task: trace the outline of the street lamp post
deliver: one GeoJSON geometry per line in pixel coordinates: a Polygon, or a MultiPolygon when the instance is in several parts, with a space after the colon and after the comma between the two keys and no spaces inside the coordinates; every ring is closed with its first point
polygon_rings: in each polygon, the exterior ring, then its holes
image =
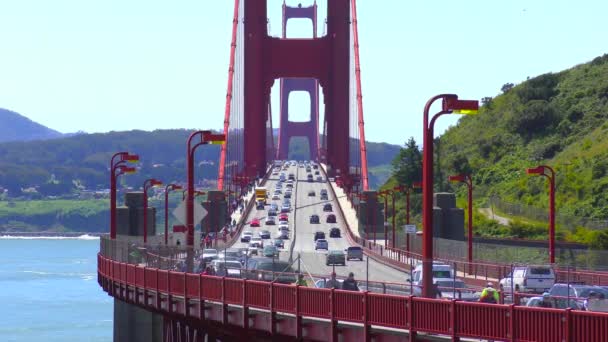
{"type": "Polygon", "coordinates": [[[478,108],[478,101],[464,100],[459,100],[457,95],[451,94],[440,94],[429,99],[424,108],[423,123],[423,231],[423,268],[422,272],[423,280],[423,286],[422,293],[424,297],[432,297],[432,274],[433,252],[433,224],[432,220],[433,200],[433,131],[434,124],[437,118],[444,114],[458,113],[463,114],[473,114],[477,112],[478,108]],[[432,104],[438,100],[442,100],[442,110],[434,115],[429,122],[429,112],[432,104]]]}
{"type": "Polygon", "coordinates": [[[555,171],[550,167],[546,165],[541,165],[534,168],[527,168],[527,174],[532,175],[546,176],[549,180],[549,255],[550,263],[553,264],[555,263],[555,171]],[[547,170],[550,173],[546,173],[547,170]]]}
{"type": "Polygon", "coordinates": [[[164,230],[165,236],[165,245],[169,244],[168,243],[168,195],[170,190],[180,190],[184,188],[180,185],[174,184],[170,184],[165,187],[165,232],[164,230]]]}
{"type": "Polygon", "coordinates": [[[379,197],[381,195],[384,200],[384,224],[383,222],[384,228],[384,246],[386,247],[388,246],[387,241],[387,237],[388,233],[387,229],[388,213],[388,197],[391,193],[391,190],[386,190],[378,192],[379,197]]]}
{"type": "MultiPolygon", "coordinates": [[[[131,154],[127,152],[119,152],[114,154],[111,158],[110,165],[110,205],[110,235],[111,239],[115,239],[117,231],[116,224],[116,179],[117,175],[115,173],[117,169],[122,165],[127,162],[135,162],[139,161],[139,155],[131,154]]],[[[135,172],[134,167],[132,171],[126,171],[120,174],[131,173],[135,172]]]]}
{"type": "Polygon", "coordinates": [[[111,226],[111,237],[116,238],[117,231],[116,226],[116,181],[117,177],[123,174],[132,174],[136,172],[136,169],[133,167],[128,167],[124,165],[115,165],[111,172],[112,186],[111,194],[113,194],[114,199],[111,203],[111,221],[114,223],[111,226]]]}
{"type": "Polygon", "coordinates": [[[147,220],[148,198],[147,191],[151,188],[155,186],[159,186],[162,185],[162,182],[158,180],[152,178],[144,181],[143,186],[143,207],[144,211],[143,218],[143,230],[144,243],[147,243],[147,220]]]}
{"type": "Polygon", "coordinates": [[[187,141],[187,193],[186,210],[187,242],[187,246],[193,247],[194,243],[194,153],[197,147],[207,144],[223,144],[225,141],[225,134],[212,134],[211,131],[196,131],[190,135],[187,141]],[[199,140],[195,142],[195,138],[199,140]]]}
{"type": "Polygon", "coordinates": [[[469,266],[469,272],[472,273],[473,251],[473,205],[472,200],[473,196],[472,194],[473,188],[472,179],[470,174],[461,174],[457,175],[449,176],[449,182],[457,182],[466,183],[468,190],[468,230],[468,248],[467,255],[469,266]]]}
{"type": "MultiPolygon", "coordinates": [[[[410,195],[412,190],[422,188],[421,182],[415,181],[410,185],[402,186],[404,185],[397,186],[393,188],[393,196],[392,200],[393,202],[393,213],[395,213],[395,200],[394,196],[395,192],[401,192],[405,191],[406,197],[406,224],[409,225],[410,223],[410,195]]],[[[410,239],[409,234],[406,234],[406,250],[409,254],[410,248],[410,239]]],[[[395,214],[393,214],[393,244],[396,242],[395,238],[395,214]]],[[[393,245],[393,249],[395,246],[393,245]]]]}

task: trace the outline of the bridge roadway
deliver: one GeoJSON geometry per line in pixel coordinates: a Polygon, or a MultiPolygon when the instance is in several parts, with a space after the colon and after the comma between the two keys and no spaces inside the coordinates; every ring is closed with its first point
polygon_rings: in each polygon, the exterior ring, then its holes
{"type": "MultiPolygon", "coordinates": [[[[280,259],[288,261],[293,245],[293,261],[300,255],[301,261],[300,266],[303,273],[329,276],[334,268],[325,264],[327,252],[323,250],[315,251],[313,236],[316,231],[321,231],[325,232],[330,250],[343,250],[350,245],[346,235],[346,228],[345,223],[338,210],[339,203],[333,197],[325,176],[319,166],[322,182],[316,181],[317,175],[311,169],[315,182],[307,182],[307,171],[297,165],[284,170],[279,171],[279,175],[271,176],[266,183],[270,198],[265,210],[257,210],[253,208],[246,218],[246,224],[242,231],[251,230],[255,238],[260,230],[268,229],[271,233],[271,238],[274,239],[278,231],[278,225],[266,225],[265,221],[270,203],[276,203],[280,208],[286,188],[284,184],[279,200],[271,200],[276,185],[282,172],[287,176],[292,172],[296,177],[292,198],[292,209],[289,214],[290,239],[285,241],[285,248],[280,251],[280,259]],[[336,215],[337,223],[326,223],[326,217],[328,213],[322,211],[324,203],[331,203],[333,209],[332,214],[336,215]],[[341,231],[341,238],[329,238],[329,229],[337,226],[341,231]],[[312,224],[308,221],[313,214],[319,215],[321,224],[312,224]],[[320,201],[320,189],[328,189],[328,199],[320,201]],[[249,224],[254,217],[260,219],[260,227],[250,227],[249,224]],[[315,197],[308,196],[309,190],[315,190],[315,197]]],[[[408,274],[378,262],[369,258],[369,280],[405,284],[408,274]]],[[[346,261],[346,267],[336,265],[335,270],[338,277],[347,277],[349,272],[355,273],[355,279],[360,281],[366,279],[367,257],[363,261],[355,260],[346,261]]],[[[247,247],[248,243],[240,243],[240,237],[232,247],[247,247]]],[[[297,269],[297,260],[294,264],[294,269],[297,269]]],[[[269,243],[270,239],[264,242],[269,243]]]]}

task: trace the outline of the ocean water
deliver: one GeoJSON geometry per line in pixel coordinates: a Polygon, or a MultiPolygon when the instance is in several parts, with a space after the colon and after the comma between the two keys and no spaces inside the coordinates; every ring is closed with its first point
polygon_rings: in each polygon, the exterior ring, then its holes
{"type": "Polygon", "coordinates": [[[113,300],[97,284],[96,255],[99,249],[99,238],[86,236],[78,238],[16,238],[0,236],[0,341],[112,341],[113,300]]]}

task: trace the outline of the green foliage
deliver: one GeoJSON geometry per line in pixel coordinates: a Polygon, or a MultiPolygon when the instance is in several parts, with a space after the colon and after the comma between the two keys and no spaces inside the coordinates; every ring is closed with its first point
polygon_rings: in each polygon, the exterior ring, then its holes
{"type": "Polygon", "coordinates": [[[410,185],[414,182],[421,181],[422,177],[422,154],[413,137],[410,138],[392,161],[393,173],[398,184],[403,185],[410,185]]]}
{"type": "MultiPolygon", "coordinates": [[[[524,172],[526,168],[544,164],[552,166],[556,171],[556,207],[559,214],[569,215],[598,220],[608,220],[608,54],[594,59],[592,63],[582,64],[558,73],[541,75],[517,85],[505,84],[502,89],[502,93],[483,103],[478,115],[461,117],[457,124],[449,128],[440,138],[440,144],[436,145],[436,169],[442,173],[434,177],[436,185],[452,175],[470,167],[473,178],[475,198],[480,199],[495,195],[510,203],[519,203],[545,209],[548,205],[547,179],[540,177],[531,177],[524,172]]],[[[509,229],[475,215],[475,227],[479,234],[533,238],[546,238],[546,223],[533,223],[516,221],[509,229]]],[[[608,233],[593,232],[583,227],[575,234],[572,225],[559,228],[558,237],[570,241],[581,241],[590,245],[599,246],[608,233]]],[[[454,188],[461,199],[466,196],[463,188],[454,188]]]]}

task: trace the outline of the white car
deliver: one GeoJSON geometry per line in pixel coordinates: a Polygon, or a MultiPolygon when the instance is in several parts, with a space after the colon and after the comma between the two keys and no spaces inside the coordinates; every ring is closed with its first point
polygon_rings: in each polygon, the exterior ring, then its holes
{"type": "Polygon", "coordinates": [[[289,239],[289,232],[285,230],[279,230],[276,236],[279,239],[289,239]]]}
{"type": "Polygon", "coordinates": [[[275,217],[273,216],[268,216],[265,221],[265,224],[268,225],[274,225],[276,224],[275,217]]]}
{"type": "Polygon", "coordinates": [[[282,213],[286,213],[291,211],[291,205],[287,203],[286,203],[282,205],[281,210],[282,213]]]}
{"type": "Polygon", "coordinates": [[[322,249],[328,250],[328,244],[327,240],[323,239],[317,239],[315,243],[315,250],[322,249]]]}
{"type": "Polygon", "coordinates": [[[279,231],[289,231],[290,229],[289,230],[289,225],[286,223],[282,223],[284,224],[280,224],[278,228],[279,231]]]}
{"type": "Polygon", "coordinates": [[[278,194],[274,194],[272,197],[272,200],[280,200],[280,196],[278,194]]]}
{"type": "Polygon", "coordinates": [[[260,249],[263,248],[263,241],[261,238],[257,237],[252,237],[249,243],[249,248],[256,248],[260,249]]]}

